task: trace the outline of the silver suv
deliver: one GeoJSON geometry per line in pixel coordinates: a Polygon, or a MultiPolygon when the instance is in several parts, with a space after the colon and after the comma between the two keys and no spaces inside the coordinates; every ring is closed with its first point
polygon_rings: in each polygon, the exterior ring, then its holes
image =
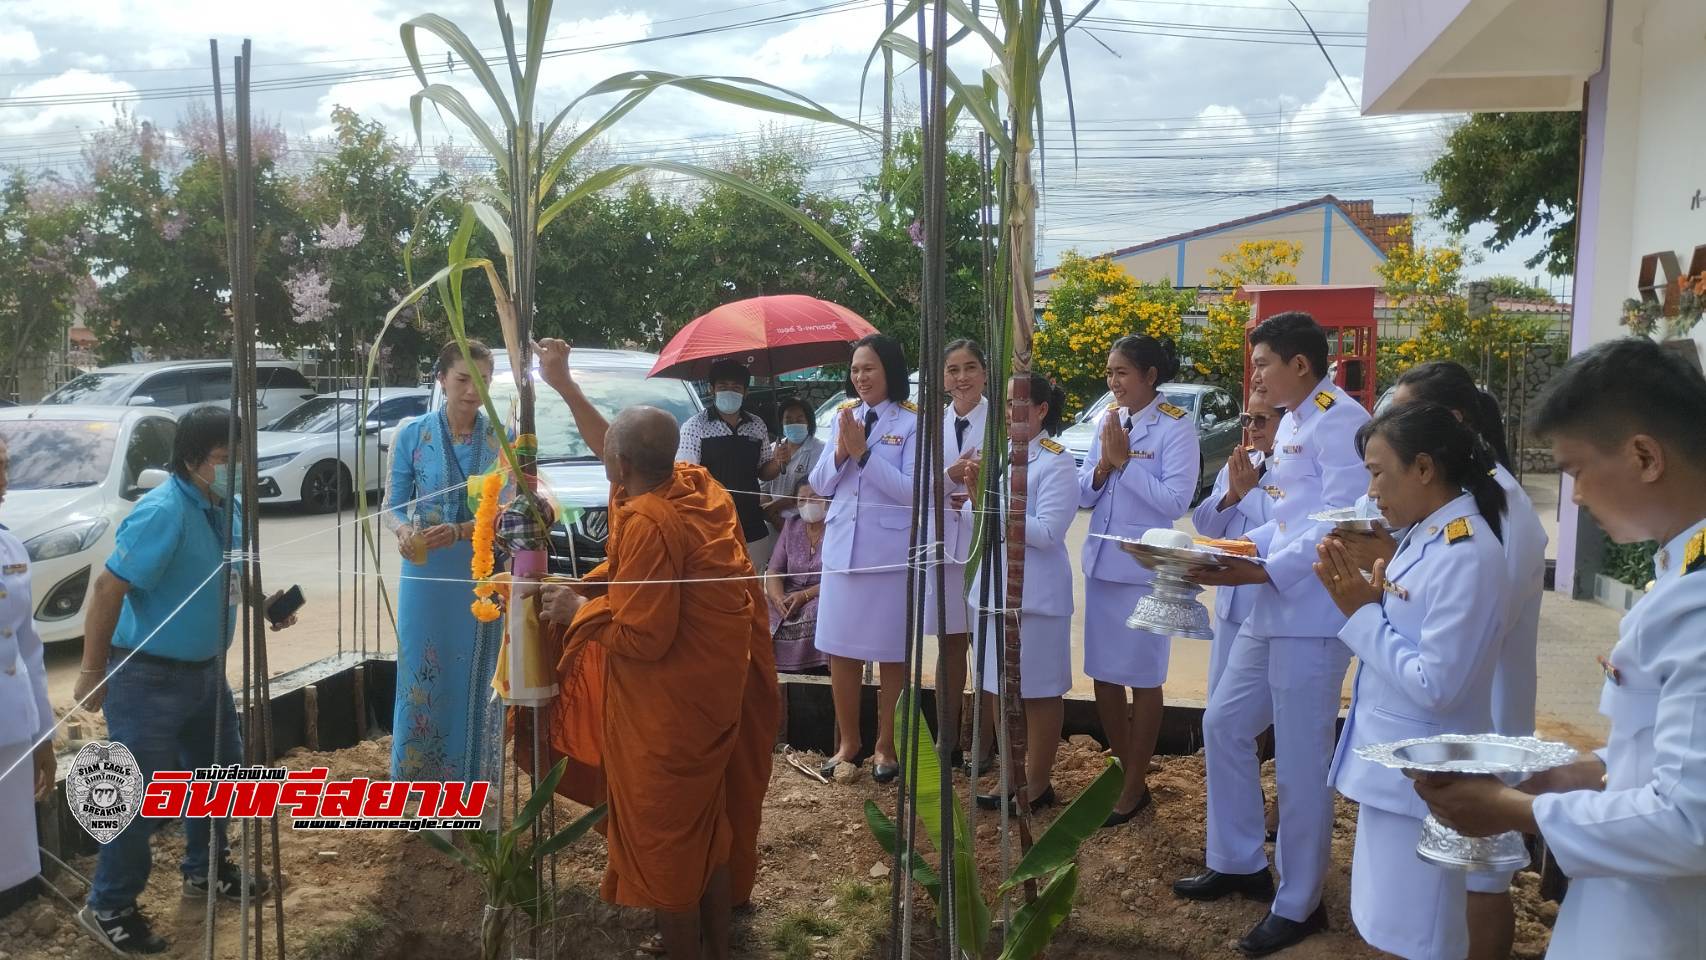
{"type": "MultiPolygon", "coordinates": [[[[39,402],[45,405],[108,405],[164,408],[180,415],[203,404],[229,404],[232,390],[232,363],[228,360],[202,360],[198,361],[165,361],[121,364],[100,368],[72,379],[39,402]]],[[[259,427],[270,424],[317,394],[316,390],[294,366],[285,361],[261,361],[256,363],[259,427]]]]}

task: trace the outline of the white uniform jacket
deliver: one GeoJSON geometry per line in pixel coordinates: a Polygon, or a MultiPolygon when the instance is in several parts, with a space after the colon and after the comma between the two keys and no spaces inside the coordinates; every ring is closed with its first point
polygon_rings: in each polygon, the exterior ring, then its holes
{"type": "MultiPolygon", "coordinates": [[[[1212,491],[1194,510],[1193,523],[1199,535],[1217,539],[1239,539],[1271,518],[1273,499],[1263,488],[1261,482],[1236,503],[1222,511],[1218,506],[1229,488],[1229,470],[1224,464],[1218,473],[1212,491]]],[[[1218,620],[1239,623],[1247,619],[1261,585],[1245,585],[1236,587],[1219,587],[1215,589],[1215,615],[1218,620]]]]}
{"type": "MultiPolygon", "coordinates": [[[[821,456],[809,475],[810,485],[821,495],[830,499],[822,557],[825,572],[885,567],[887,573],[904,571],[910,552],[917,410],[911,403],[883,402],[875,407],[876,419],[866,439],[869,456],[863,465],[851,457],[838,467],[835,462],[840,424],[839,413],[833,422],[821,456]]],[[[861,401],[850,401],[841,409],[850,409],[862,430],[868,409],[861,401]]]]}
{"type": "Polygon", "coordinates": [[[1544,591],[1545,557],[1548,537],[1529,496],[1514,475],[1500,465],[1494,473],[1507,497],[1507,508],[1502,519],[1509,586],[1506,595],[1505,631],[1493,691],[1493,730],[1509,736],[1529,736],[1534,732],[1537,685],[1537,645],[1541,604],[1544,591]]]}
{"type": "MultiPolygon", "coordinates": [[[[966,417],[968,422],[962,439],[957,439],[955,422],[958,418],[951,401],[943,414],[943,460],[945,469],[950,469],[965,451],[982,449],[988,411],[988,401],[984,397],[966,417]]],[[[964,565],[968,559],[976,524],[970,513],[946,509],[943,522],[945,559],[948,563],[964,565]]],[[[953,494],[966,492],[965,485],[948,480],[944,472],[943,485],[945,505],[953,494]]],[[[928,523],[929,511],[925,516],[928,523]]]]}
{"type": "Polygon", "coordinates": [[[30,561],[26,550],[14,536],[0,528],[0,746],[30,745],[53,729],[55,719],[47,693],[42,643],[33,626],[30,561]]]}
{"type": "Polygon", "coordinates": [[[1361,759],[1353,751],[1358,747],[1444,733],[1487,733],[1491,728],[1491,690],[1503,631],[1505,558],[1502,547],[1468,495],[1462,495],[1410,529],[1385,573],[1389,585],[1381,603],[1368,603],[1350,617],[1338,635],[1359,660],[1351,709],[1337,746],[1329,781],[1346,797],[1384,810],[1421,819],[1428,811],[1405,774],[1361,759]]]}
{"type": "MultiPolygon", "coordinates": [[[[1132,414],[1127,432],[1131,458],[1123,469],[1108,478],[1100,490],[1093,488],[1094,470],[1100,461],[1102,434],[1098,428],[1082,466],[1078,470],[1079,506],[1092,509],[1088,534],[1107,534],[1136,539],[1155,527],[1169,528],[1188,511],[1201,469],[1199,438],[1188,412],[1166,401],[1159,393],[1148,406],[1132,414]]],[[[1153,574],[1112,542],[1088,535],[1082,551],[1083,576],[1121,583],[1150,583],[1153,574]]],[[[1105,421],[1106,409],[1094,419],[1098,426],[1105,421]]]]}
{"type": "Polygon", "coordinates": [[[1345,621],[1312,571],[1318,542],[1331,530],[1331,524],[1308,520],[1310,515],[1324,510],[1351,506],[1368,489],[1368,475],[1355,446],[1355,434],[1370,416],[1358,402],[1328,380],[1322,380],[1297,409],[1287,411],[1278,423],[1274,453],[1261,483],[1273,502],[1269,521],[1247,533],[1264,559],[1269,583],[1263,584],[1247,622],[1253,635],[1261,637],[1320,637],[1336,635],[1345,621]]]}
{"type": "MultiPolygon", "coordinates": [[[[1025,561],[1022,612],[1056,616],[1069,616],[1074,612],[1073,573],[1066,545],[1066,535],[1077,513],[1078,485],[1074,460],[1062,445],[1050,438],[1036,438],[1030,441],[1025,504],[1025,561]]],[[[1005,593],[1005,554],[996,558],[999,573],[988,606],[993,609],[1003,607],[1005,593]]],[[[983,571],[980,565],[968,590],[968,601],[974,609],[980,604],[983,571]]],[[[960,510],[967,524],[972,521],[970,502],[960,510]]]]}
{"type": "Polygon", "coordinates": [[[1666,544],[1655,558],[1656,580],[1650,591],[1622,618],[1619,641],[1608,658],[1616,675],[1605,681],[1599,709],[1611,720],[1610,739],[1602,754],[1607,768],[1605,790],[1542,795],[1534,799],[1533,814],[1549,850],[1571,882],[1553,931],[1548,960],[1597,960],[1614,957],[1671,960],[1706,957],[1706,519],[1666,544]]]}

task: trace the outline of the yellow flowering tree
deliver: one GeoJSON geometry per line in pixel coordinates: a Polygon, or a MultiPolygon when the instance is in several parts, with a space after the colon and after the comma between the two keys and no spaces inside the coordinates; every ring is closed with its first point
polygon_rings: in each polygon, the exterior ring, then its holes
{"type": "Polygon", "coordinates": [[[1195,291],[1176,291],[1170,282],[1140,283],[1107,258],[1086,258],[1069,250],[1053,275],[1056,282],[1032,343],[1037,369],[1057,382],[1066,393],[1069,417],[1104,392],[1106,358],[1114,342],[1126,335],[1141,334],[1180,341],[1184,331],[1184,316],[1195,304],[1195,291]]]}
{"type": "Polygon", "coordinates": [[[1301,258],[1304,245],[1291,241],[1260,240],[1244,242],[1222,254],[1221,265],[1209,271],[1212,282],[1226,292],[1221,298],[1207,305],[1206,318],[1190,351],[1198,376],[1237,394],[1242,390],[1246,326],[1250,317],[1250,302],[1233,297],[1231,292],[1248,285],[1289,285],[1297,283],[1295,269],[1301,258]]]}
{"type": "Polygon", "coordinates": [[[1545,321],[1529,315],[1505,312],[1492,305],[1474,312],[1462,291],[1463,248],[1454,243],[1433,247],[1415,243],[1409,227],[1403,224],[1389,231],[1399,242],[1390,250],[1387,260],[1378,267],[1393,319],[1414,331],[1408,339],[1380,346],[1378,363],[1381,389],[1415,364],[1449,359],[1499,378],[1513,353],[1546,338],[1545,321]]]}

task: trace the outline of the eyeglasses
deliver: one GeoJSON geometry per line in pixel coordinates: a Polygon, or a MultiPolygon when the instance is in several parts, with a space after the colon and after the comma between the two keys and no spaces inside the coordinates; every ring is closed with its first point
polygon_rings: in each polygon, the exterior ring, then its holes
{"type": "Polygon", "coordinates": [[[1239,416],[1239,423],[1243,428],[1265,429],[1268,424],[1273,418],[1269,415],[1259,415],[1247,413],[1241,413],[1239,416]]]}

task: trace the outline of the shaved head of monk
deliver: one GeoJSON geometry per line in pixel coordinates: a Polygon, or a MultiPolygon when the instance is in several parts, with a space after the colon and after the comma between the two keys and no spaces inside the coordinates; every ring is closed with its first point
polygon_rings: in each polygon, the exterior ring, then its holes
{"type": "Polygon", "coordinates": [[[607,475],[612,483],[624,487],[631,496],[649,492],[672,478],[675,454],[679,443],[679,426],[673,416],[659,408],[641,405],[627,408],[618,414],[610,424],[605,443],[605,462],[607,475]]]}

